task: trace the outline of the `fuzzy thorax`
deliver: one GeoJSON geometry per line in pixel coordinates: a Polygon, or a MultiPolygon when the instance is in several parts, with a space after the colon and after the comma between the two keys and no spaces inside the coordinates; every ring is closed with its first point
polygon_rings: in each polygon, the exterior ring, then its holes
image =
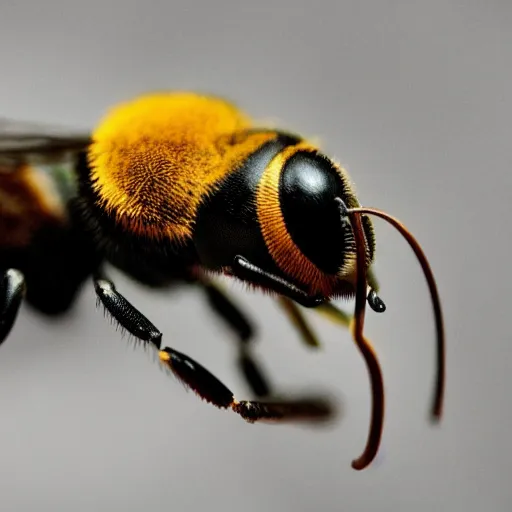
{"type": "Polygon", "coordinates": [[[156,239],[184,240],[191,236],[193,224],[200,201],[213,190],[216,183],[246,154],[262,142],[257,140],[243,144],[233,142],[233,136],[249,126],[250,120],[232,105],[221,99],[192,93],[173,92],[148,95],[120,105],[110,111],[93,134],[89,155],[92,186],[101,208],[128,232],[156,239]]]}

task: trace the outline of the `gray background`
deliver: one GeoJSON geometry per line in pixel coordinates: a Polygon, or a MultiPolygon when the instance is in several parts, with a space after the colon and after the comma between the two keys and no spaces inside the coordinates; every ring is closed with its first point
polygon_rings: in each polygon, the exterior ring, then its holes
{"type": "MultiPolygon", "coordinates": [[[[369,393],[366,369],[348,334],[314,316],[325,345],[317,354],[303,346],[271,299],[245,293],[238,284],[230,287],[259,324],[257,352],[282,390],[321,389],[331,391],[344,409],[335,424],[324,428],[248,425],[235,416],[202,403],[159,370],[143,350],[131,350],[96,309],[92,287],[87,285],[73,313],[59,322],[49,322],[26,309],[0,356],[0,509],[7,511],[165,510],[422,511],[510,510],[512,465],[510,396],[510,255],[512,32],[511,2],[438,0],[398,2],[318,1],[117,2],[1,1],[0,6],[0,114],[22,119],[91,128],[110,104],[152,89],[185,88],[214,92],[232,98],[258,119],[280,120],[283,126],[320,138],[325,149],[348,168],[364,203],[385,209],[403,219],[424,245],[438,279],[447,321],[448,363],[446,414],[441,428],[432,428],[425,419],[433,381],[434,329],[426,285],[412,253],[395,231],[377,220],[379,274],[388,310],[385,315],[368,314],[367,329],[381,356],[388,396],[383,448],[375,465],[363,473],[351,470],[350,462],[362,449],[368,429],[369,393]]],[[[234,367],[235,345],[195,291],[151,294],[113,272],[119,288],[165,332],[167,342],[201,361],[244,397],[248,391],[234,367]]]]}

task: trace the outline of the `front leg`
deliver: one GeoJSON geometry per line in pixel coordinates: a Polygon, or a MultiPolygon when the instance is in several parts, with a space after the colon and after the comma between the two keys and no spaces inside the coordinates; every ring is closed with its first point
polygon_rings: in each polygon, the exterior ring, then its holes
{"type": "Polygon", "coordinates": [[[139,311],[118,292],[112,282],[104,277],[96,276],[94,280],[96,292],[99,299],[111,315],[121,326],[138,339],[151,344],[158,352],[159,359],[161,364],[202,399],[222,409],[230,409],[249,422],[264,420],[279,421],[322,420],[332,415],[331,407],[326,401],[315,399],[304,399],[285,401],[238,401],[230,389],[205,368],[188,356],[169,347],[161,348],[162,333],[139,311]]]}

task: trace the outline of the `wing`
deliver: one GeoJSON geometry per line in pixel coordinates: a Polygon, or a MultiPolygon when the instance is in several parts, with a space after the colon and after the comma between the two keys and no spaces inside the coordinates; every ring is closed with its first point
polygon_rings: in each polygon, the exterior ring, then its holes
{"type": "Polygon", "coordinates": [[[90,141],[90,134],[59,127],[0,118],[0,162],[3,171],[6,167],[14,167],[35,158],[50,161],[58,161],[63,154],[80,151],[86,148],[90,141]]]}

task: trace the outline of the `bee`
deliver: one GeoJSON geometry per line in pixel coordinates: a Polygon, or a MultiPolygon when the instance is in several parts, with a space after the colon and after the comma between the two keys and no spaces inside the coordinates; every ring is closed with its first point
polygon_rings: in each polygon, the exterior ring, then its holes
{"type": "Polygon", "coordinates": [[[253,328],[249,319],[215,281],[218,276],[228,276],[275,297],[308,345],[318,346],[317,337],[307,322],[304,308],[321,313],[348,328],[366,363],[372,392],[370,428],[364,450],[351,464],[357,471],[368,467],[378,452],[384,420],[384,385],[378,359],[364,332],[366,303],[377,313],[385,310],[372,269],[375,257],[375,235],[371,216],[382,218],[397,229],[413,249],[425,274],[433,303],[437,340],[437,370],[431,416],[438,421],[442,412],[445,367],[443,319],[438,291],[429,263],[416,239],[397,219],[378,209],[362,206],[354,193],[347,171],[306,139],[294,133],[258,126],[245,112],[224,98],[192,92],[171,91],[145,94],[119,104],[108,111],[92,133],[83,134],[3,120],[0,125],[0,344],[6,339],[13,326],[23,299],[42,314],[57,315],[67,312],[87,279],[92,279],[97,298],[114,320],[137,340],[156,350],[160,364],[206,401],[222,409],[231,410],[249,422],[319,420],[331,414],[324,401],[306,398],[293,400],[276,399],[269,382],[249,351],[253,328]],[[238,336],[240,349],[239,365],[256,399],[238,401],[231,390],[198,362],[162,343],[162,332],[120,292],[104,271],[107,263],[148,287],[167,287],[180,282],[203,289],[212,308],[238,336]],[[347,314],[332,302],[341,298],[355,298],[354,315],[347,314]]]}

